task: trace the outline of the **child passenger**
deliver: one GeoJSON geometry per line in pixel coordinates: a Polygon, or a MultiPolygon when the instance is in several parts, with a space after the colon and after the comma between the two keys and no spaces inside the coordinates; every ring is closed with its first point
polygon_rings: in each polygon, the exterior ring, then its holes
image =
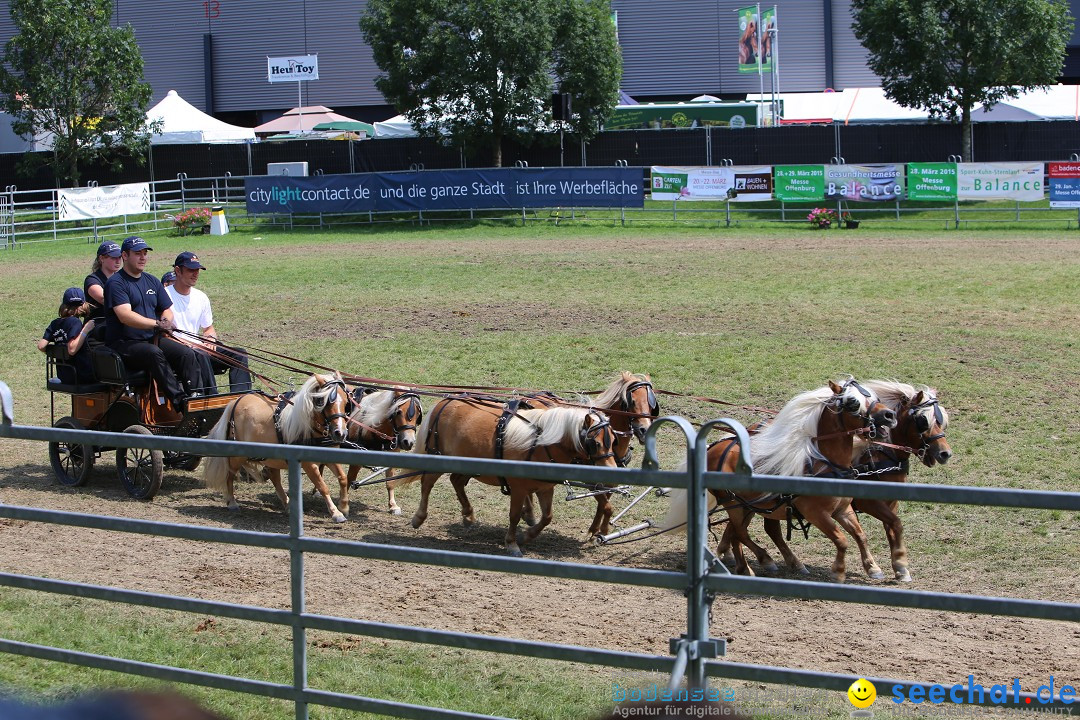
{"type": "MultiPolygon", "coordinates": [[[[44,353],[50,344],[65,345],[71,364],[75,367],[76,375],[75,381],[79,383],[90,383],[95,382],[89,355],[85,350],[87,335],[93,331],[95,320],[90,320],[84,325],[77,315],[86,300],[82,290],[76,287],[71,287],[64,292],[58,312],[58,317],[49,324],[37,346],[44,353]]],[[[61,378],[62,381],[71,382],[72,378],[61,378]]]]}

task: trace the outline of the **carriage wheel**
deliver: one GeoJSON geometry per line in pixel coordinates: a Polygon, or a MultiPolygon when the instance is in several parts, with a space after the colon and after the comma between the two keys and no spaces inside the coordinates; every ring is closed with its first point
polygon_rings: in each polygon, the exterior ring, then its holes
{"type": "MultiPolygon", "coordinates": [[[[128,492],[134,499],[151,500],[160,489],[163,473],[163,451],[137,448],[118,448],[116,452],[116,461],[117,471],[121,481],[128,492]]],[[[145,426],[136,424],[124,429],[125,433],[144,435],[154,434],[145,426]]]]}
{"type": "MultiPolygon", "coordinates": [[[[93,467],[95,456],[94,447],[90,445],[66,442],[49,442],[48,447],[50,462],[55,475],[62,485],[73,487],[86,485],[93,467]]],[[[54,428],[84,430],[84,426],[76,419],[69,417],[63,417],[54,424],[54,428]]]]}

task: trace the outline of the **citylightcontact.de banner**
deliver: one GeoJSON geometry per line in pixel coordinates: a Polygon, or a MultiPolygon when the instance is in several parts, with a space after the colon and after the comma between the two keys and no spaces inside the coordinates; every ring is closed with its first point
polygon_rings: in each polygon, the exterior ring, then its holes
{"type": "Polygon", "coordinates": [[[636,167],[534,169],[519,168],[359,174],[306,177],[255,177],[245,179],[246,206],[249,213],[363,213],[370,212],[565,207],[644,207],[642,172],[636,167]]]}
{"type": "Polygon", "coordinates": [[[734,202],[746,202],[767,201],[772,199],[772,175],[770,166],[653,166],[651,170],[650,188],[652,200],[730,200],[734,202]]]}

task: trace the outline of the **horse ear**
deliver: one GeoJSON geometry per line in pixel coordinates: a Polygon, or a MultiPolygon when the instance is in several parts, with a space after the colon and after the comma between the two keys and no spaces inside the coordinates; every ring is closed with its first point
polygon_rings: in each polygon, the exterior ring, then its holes
{"type": "Polygon", "coordinates": [[[918,391],[916,395],[912,399],[909,404],[909,406],[915,406],[919,405],[923,403],[925,399],[925,395],[923,391],[918,391]]]}
{"type": "Polygon", "coordinates": [[[317,386],[321,388],[325,385],[325,380],[324,382],[323,376],[316,373],[314,376],[315,377],[317,386]]]}
{"type": "Polygon", "coordinates": [[[829,380],[828,384],[832,392],[837,395],[844,393],[844,388],[832,380],[829,380]]]}

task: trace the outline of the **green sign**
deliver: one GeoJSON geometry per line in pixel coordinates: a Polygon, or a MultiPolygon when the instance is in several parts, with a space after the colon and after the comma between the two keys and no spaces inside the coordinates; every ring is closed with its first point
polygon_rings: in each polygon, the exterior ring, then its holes
{"type": "Polygon", "coordinates": [[[763,9],[756,5],[737,9],[739,38],[738,45],[739,73],[771,73],[773,69],[773,32],[776,27],[776,6],[763,9]]]}
{"type": "Polygon", "coordinates": [[[616,106],[613,110],[611,116],[605,123],[605,130],[685,128],[695,128],[715,126],[737,128],[757,126],[758,105],[754,103],[732,103],[690,102],[683,103],[624,105],[616,106]]]}
{"type": "Polygon", "coordinates": [[[925,201],[955,201],[957,197],[957,163],[933,162],[929,163],[907,163],[907,196],[908,200],[925,201]]]}
{"type": "Polygon", "coordinates": [[[825,168],[821,165],[797,165],[793,166],[774,166],[774,192],[777,199],[785,201],[819,201],[825,199],[825,168]]]}
{"type": "Polygon", "coordinates": [[[682,189],[687,187],[688,183],[688,173],[675,173],[658,171],[654,169],[651,174],[651,189],[653,193],[673,193],[677,195],[681,194],[682,189]]]}

